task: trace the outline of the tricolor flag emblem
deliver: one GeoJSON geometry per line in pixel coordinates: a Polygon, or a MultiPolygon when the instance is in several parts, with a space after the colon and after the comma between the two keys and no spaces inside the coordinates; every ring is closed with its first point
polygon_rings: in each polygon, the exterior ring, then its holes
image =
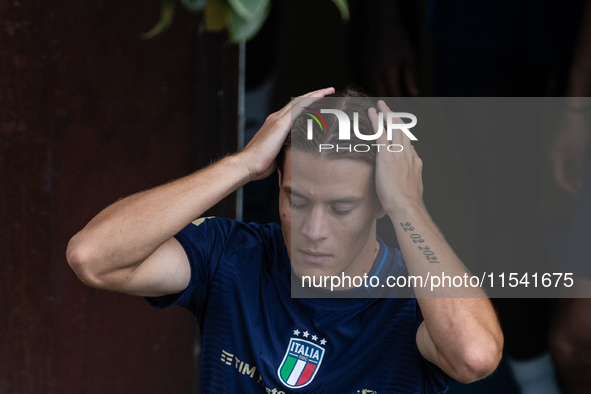
{"type": "Polygon", "coordinates": [[[290,388],[301,388],[312,382],[321,364],[324,353],[324,348],[314,343],[298,338],[291,338],[289,344],[282,362],[278,369],[278,377],[284,385],[290,388]]]}

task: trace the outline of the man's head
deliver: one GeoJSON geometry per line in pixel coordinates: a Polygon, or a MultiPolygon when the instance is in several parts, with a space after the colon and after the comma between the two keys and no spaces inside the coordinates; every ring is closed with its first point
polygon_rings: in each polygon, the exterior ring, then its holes
{"type": "MultiPolygon", "coordinates": [[[[278,168],[283,171],[285,160],[286,151],[292,148],[320,156],[319,148],[320,144],[330,144],[344,148],[349,146],[368,142],[360,140],[352,131],[350,141],[339,141],[339,124],[336,116],[329,114],[323,115],[328,127],[321,129],[314,124],[313,140],[307,140],[307,116],[302,114],[296,118],[277,158],[278,168]]],[[[363,134],[374,134],[367,112],[370,107],[378,108],[376,104],[372,98],[356,90],[346,89],[327,96],[323,99],[317,100],[307,107],[318,112],[327,108],[340,110],[346,114],[350,120],[354,120],[354,113],[358,113],[359,129],[363,134]]],[[[321,155],[330,159],[343,158],[362,161],[375,167],[375,153],[373,149],[368,152],[349,152],[345,149],[338,149],[324,150],[321,155]]]]}
{"type": "MultiPolygon", "coordinates": [[[[347,276],[362,275],[372,267],[376,247],[375,219],[384,215],[375,190],[375,152],[352,152],[340,150],[319,152],[319,145],[324,143],[343,146],[365,143],[353,135],[350,141],[338,141],[338,123],[335,115],[327,114],[325,118],[328,127],[314,129],[313,139],[308,141],[305,115],[297,118],[280,157],[280,213],[284,236],[294,271],[298,276],[339,275],[344,272],[347,276]]],[[[309,107],[319,112],[323,108],[339,109],[353,119],[353,112],[357,112],[359,117],[359,130],[364,134],[374,134],[366,111],[374,105],[370,99],[352,91],[333,95],[338,99],[319,100],[309,107]]]]}

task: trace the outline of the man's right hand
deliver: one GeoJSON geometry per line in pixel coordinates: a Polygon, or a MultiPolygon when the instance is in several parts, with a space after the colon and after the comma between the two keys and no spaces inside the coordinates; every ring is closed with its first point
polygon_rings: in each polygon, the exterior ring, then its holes
{"type": "Polygon", "coordinates": [[[256,134],[244,149],[238,155],[249,170],[250,177],[250,181],[263,179],[269,176],[276,168],[276,159],[286,139],[291,127],[291,122],[302,112],[302,107],[301,103],[304,102],[308,105],[316,99],[332,94],[335,90],[331,87],[308,93],[295,99],[293,103],[289,103],[280,110],[268,116],[263,126],[256,134]]]}
{"type": "Polygon", "coordinates": [[[199,171],[169,183],[127,197],[116,202],[102,211],[71,239],[67,251],[67,260],[81,280],[90,286],[139,296],[155,296],[178,293],[186,288],[192,275],[186,254],[174,235],[224,198],[251,180],[261,179],[269,175],[276,168],[275,160],[290,130],[292,115],[298,116],[301,106],[335,91],[332,87],[308,93],[269,117],[262,128],[244,150],[237,155],[227,157],[199,171]]]}

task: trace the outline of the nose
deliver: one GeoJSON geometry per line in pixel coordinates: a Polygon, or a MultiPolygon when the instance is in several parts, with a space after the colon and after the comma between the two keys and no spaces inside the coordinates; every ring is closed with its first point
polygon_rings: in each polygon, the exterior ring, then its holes
{"type": "Polygon", "coordinates": [[[313,207],[306,216],[302,229],[302,234],[310,240],[310,241],[315,242],[323,240],[328,238],[329,232],[328,215],[324,211],[323,207],[313,207]]]}

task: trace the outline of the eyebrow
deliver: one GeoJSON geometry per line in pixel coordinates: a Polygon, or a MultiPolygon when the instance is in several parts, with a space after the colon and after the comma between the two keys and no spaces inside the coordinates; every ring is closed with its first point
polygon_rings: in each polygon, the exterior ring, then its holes
{"type": "MultiPolygon", "coordinates": [[[[356,203],[364,199],[363,198],[349,197],[343,197],[345,198],[341,198],[328,201],[333,204],[338,203],[349,204],[356,203]]],[[[296,196],[307,200],[308,198],[305,196],[297,192],[292,190],[293,189],[289,186],[285,186],[281,188],[283,188],[285,192],[291,195],[292,194],[296,196]]]]}

